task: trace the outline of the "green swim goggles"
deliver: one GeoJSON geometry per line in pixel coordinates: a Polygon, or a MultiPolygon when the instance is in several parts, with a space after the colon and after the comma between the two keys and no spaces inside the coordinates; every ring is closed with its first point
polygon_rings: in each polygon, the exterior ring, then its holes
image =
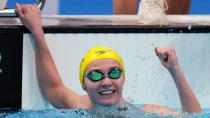
{"type": "Polygon", "coordinates": [[[84,77],[86,77],[92,81],[94,82],[99,81],[105,78],[106,77],[110,78],[111,79],[116,79],[120,78],[120,77],[123,72],[122,70],[116,67],[113,68],[112,67],[109,71],[107,75],[106,75],[99,70],[94,70],[90,72],[89,73],[84,75],[84,77]]]}

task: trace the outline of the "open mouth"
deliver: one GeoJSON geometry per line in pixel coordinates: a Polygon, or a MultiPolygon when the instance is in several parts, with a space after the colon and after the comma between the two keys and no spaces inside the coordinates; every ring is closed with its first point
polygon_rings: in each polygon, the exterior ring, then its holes
{"type": "Polygon", "coordinates": [[[105,90],[107,91],[102,91],[98,93],[101,95],[105,95],[114,94],[115,92],[115,90],[105,90]]]}

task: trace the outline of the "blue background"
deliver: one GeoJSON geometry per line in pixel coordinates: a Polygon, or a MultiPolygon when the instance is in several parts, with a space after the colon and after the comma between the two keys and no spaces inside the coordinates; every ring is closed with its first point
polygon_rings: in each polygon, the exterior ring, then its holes
{"type": "MultiPolygon", "coordinates": [[[[69,15],[67,14],[76,15],[84,15],[82,14],[89,15],[106,15],[113,14],[112,5],[112,0],[59,0],[59,14],[64,15],[69,15]]],[[[210,14],[210,0],[192,0],[191,8],[190,10],[190,14],[210,14]]],[[[11,7],[9,8],[14,7],[14,2],[23,3],[35,3],[33,2],[37,0],[8,0],[8,6],[11,7]],[[27,2],[24,2],[25,1],[27,2]]]]}

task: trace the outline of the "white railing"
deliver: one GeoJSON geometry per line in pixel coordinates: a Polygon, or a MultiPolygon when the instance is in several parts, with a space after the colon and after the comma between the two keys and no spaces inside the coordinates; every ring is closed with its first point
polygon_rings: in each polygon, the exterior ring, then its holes
{"type": "MultiPolygon", "coordinates": [[[[15,9],[3,9],[1,10],[0,11],[0,16],[10,16],[8,17],[13,16],[15,16],[13,17],[17,16],[15,12],[15,9]]],[[[43,9],[45,4],[46,0],[38,0],[36,3],[37,5],[40,9],[41,11],[43,9]]]]}

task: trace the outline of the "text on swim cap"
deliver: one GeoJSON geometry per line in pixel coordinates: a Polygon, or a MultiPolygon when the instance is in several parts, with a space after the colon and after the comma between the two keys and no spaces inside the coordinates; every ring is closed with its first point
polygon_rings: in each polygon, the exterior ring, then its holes
{"type": "Polygon", "coordinates": [[[101,50],[96,52],[97,56],[101,55],[105,53],[110,52],[109,50],[101,50]]]}

